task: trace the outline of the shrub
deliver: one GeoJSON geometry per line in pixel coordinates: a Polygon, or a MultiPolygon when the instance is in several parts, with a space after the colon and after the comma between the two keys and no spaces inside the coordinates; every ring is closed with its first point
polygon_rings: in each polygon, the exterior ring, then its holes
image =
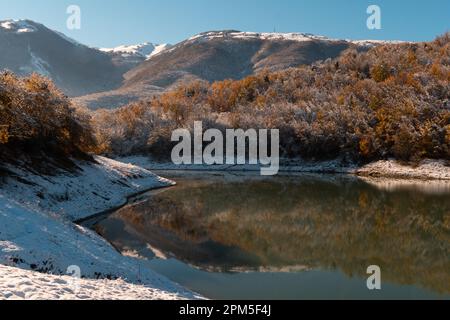
{"type": "Polygon", "coordinates": [[[20,78],[9,72],[2,72],[0,76],[0,144],[9,150],[16,149],[22,146],[27,146],[29,152],[44,152],[49,150],[70,156],[75,156],[94,149],[95,141],[90,124],[90,116],[86,114],[82,115],[72,106],[70,101],[47,79],[36,74],[26,78],[20,78]]]}
{"type": "Polygon", "coordinates": [[[370,72],[371,77],[377,82],[382,82],[388,79],[390,75],[390,73],[388,67],[384,64],[379,64],[381,65],[377,65],[373,66],[370,72]]]}
{"type": "Polygon", "coordinates": [[[2,126],[0,126],[0,144],[7,144],[9,140],[8,127],[9,126],[4,125],[2,126]]]}

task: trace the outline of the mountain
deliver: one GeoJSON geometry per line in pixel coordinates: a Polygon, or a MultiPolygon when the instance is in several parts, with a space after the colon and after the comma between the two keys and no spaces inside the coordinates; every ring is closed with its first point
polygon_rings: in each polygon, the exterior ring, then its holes
{"type": "MultiPolygon", "coordinates": [[[[149,97],[187,81],[196,80],[214,81],[228,79],[240,79],[259,72],[265,69],[275,71],[337,57],[345,50],[352,47],[360,50],[364,50],[371,46],[379,44],[379,42],[337,40],[315,35],[299,33],[257,33],[233,31],[213,31],[199,34],[163,51],[159,54],[151,56],[124,75],[125,80],[119,89],[78,98],[77,101],[93,108],[104,107],[115,107],[137,99],[149,97]]],[[[118,49],[126,53],[129,49],[118,49]]],[[[139,51],[133,47],[131,51],[139,51]]]]}
{"type": "Polygon", "coordinates": [[[130,71],[125,76],[125,87],[140,84],[148,84],[166,88],[180,82],[194,78],[210,81],[229,79],[239,79],[266,69],[274,71],[312,63],[330,58],[335,58],[340,55],[342,51],[351,47],[362,49],[382,43],[378,41],[359,41],[337,40],[315,35],[298,33],[257,33],[233,31],[213,31],[197,35],[146,61],[130,71]]]}
{"type": "Polygon", "coordinates": [[[228,79],[240,79],[264,70],[279,70],[337,57],[345,50],[351,47],[361,50],[383,42],[337,40],[315,35],[299,33],[257,33],[233,31],[212,31],[199,34],[175,45],[146,43],[107,49],[92,48],[79,43],[38,23],[28,20],[0,20],[0,69],[8,69],[20,75],[26,75],[36,72],[49,77],[69,96],[77,98],[73,100],[95,109],[101,107],[113,108],[135,100],[149,98],[182,83],[193,80],[214,81],[228,79]]]}
{"type": "Polygon", "coordinates": [[[262,34],[231,31],[221,31],[203,33],[184,41],[165,53],[143,63],[126,74],[125,86],[132,86],[138,83],[152,84],[165,88],[183,80],[195,78],[210,81],[222,80],[227,78],[234,79],[240,79],[264,69],[279,70],[303,64],[310,64],[316,61],[338,56],[341,52],[349,47],[348,42],[338,41],[332,41],[326,38],[300,34],[262,34]]]}
{"type": "Polygon", "coordinates": [[[20,75],[28,75],[34,72],[50,77],[68,96],[77,96],[89,94],[95,92],[110,90],[119,87],[123,81],[123,74],[136,65],[122,65],[118,63],[108,54],[81,44],[67,37],[61,33],[49,29],[43,25],[29,20],[7,20],[0,22],[0,69],[8,69],[20,75]]]}
{"type": "Polygon", "coordinates": [[[100,51],[112,54],[118,55],[124,58],[129,58],[131,57],[146,60],[170,48],[172,46],[168,44],[153,44],[149,42],[144,43],[136,45],[127,45],[129,46],[124,45],[114,48],[101,48],[100,51]]]}
{"type": "Polygon", "coordinates": [[[124,45],[114,48],[104,48],[98,49],[101,51],[111,56],[115,64],[124,67],[127,71],[135,67],[139,64],[164,51],[172,47],[168,44],[155,44],[148,42],[136,45],[124,45]]]}

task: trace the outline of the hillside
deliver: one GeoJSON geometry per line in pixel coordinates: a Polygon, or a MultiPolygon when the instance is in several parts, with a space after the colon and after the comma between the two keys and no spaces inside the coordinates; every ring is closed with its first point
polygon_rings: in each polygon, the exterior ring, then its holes
{"type": "Polygon", "coordinates": [[[65,275],[69,267],[75,265],[80,268],[82,277],[89,280],[80,281],[81,291],[93,298],[114,298],[114,294],[105,290],[115,285],[135,291],[137,296],[148,299],[169,298],[177,299],[198,297],[146,268],[141,268],[136,260],[122,256],[115,249],[93,232],[77,225],[73,221],[85,218],[124,204],[129,196],[151,189],[172,186],[173,182],[157,176],[145,169],[94,155],[97,143],[92,131],[89,115],[73,107],[67,97],[47,79],[35,74],[26,78],[21,78],[8,72],[0,74],[0,266],[2,294],[0,298],[44,298],[59,293],[60,298],[80,298],[65,275]],[[97,288],[107,286],[102,294],[93,295],[92,284],[97,288]],[[123,280],[106,283],[100,279],[119,279],[123,280]],[[56,285],[65,292],[53,291],[56,285]],[[22,281],[19,276],[25,276],[29,281],[22,281]],[[47,291],[39,293],[39,287],[47,291]]]}
{"type": "Polygon", "coordinates": [[[27,76],[35,72],[52,79],[58,87],[70,96],[77,96],[102,91],[110,90],[121,85],[123,78],[123,74],[137,64],[122,64],[116,61],[108,54],[81,44],[67,37],[61,33],[49,29],[43,25],[29,20],[7,20],[0,22],[0,70],[7,69],[21,76],[27,76]]]}
{"type": "Polygon", "coordinates": [[[201,120],[204,124],[204,129],[217,128],[224,130],[228,128],[276,128],[280,130],[281,157],[315,160],[343,159],[348,162],[367,162],[392,158],[404,161],[419,161],[425,158],[450,160],[450,35],[446,34],[431,42],[423,43],[382,44],[363,52],[351,47],[335,59],[275,72],[265,71],[241,80],[228,80],[216,82],[195,81],[163,94],[154,99],[137,103],[112,111],[99,110],[94,116],[98,139],[107,142],[107,152],[124,155],[136,153],[145,153],[168,158],[173,144],[170,140],[172,130],[182,127],[192,130],[194,121],[201,120]]]}
{"type": "Polygon", "coordinates": [[[111,108],[117,107],[136,100],[148,98],[181,84],[196,80],[203,80],[211,82],[229,79],[238,80],[265,70],[276,71],[301,65],[309,65],[317,61],[336,57],[349,47],[363,50],[381,43],[366,41],[354,42],[342,40],[336,40],[307,34],[255,33],[232,31],[215,31],[202,33],[184,41],[151,57],[126,73],[123,85],[118,89],[77,98],[75,101],[95,109],[100,107],[111,108]]]}
{"type": "Polygon", "coordinates": [[[104,108],[114,108],[131,102],[149,98],[193,80],[218,81],[229,79],[238,80],[265,70],[276,71],[338,57],[345,49],[354,48],[360,51],[385,43],[378,41],[355,41],[331,39],[325,37],[299,33],[259,33],[232,31],[212,31],[199,34],[175,45],[146,43],[131,45],[124,45],[113,48],[91,48],[43,25],[29,20],[6,20],[0,22],[0,63],[0,70],[9,70],[20,76],[28,76],[35,72],[50,79],[67,95],[73,98],[76,103],[93,109],[104,108]]]}
{"type": "Polygon", "coordinates": [[[311,63],[320,60],[337,57],[343,50],[349,48],[349,43],[342,41],[333,41],[323,38],[298,34],[289,35],[281,34],[256,34],[233,31],[209,32],[198,35],[180,43],[173,48],[129,71],[125,76],[125,87],[133,86],[138,83],[151,84],[165,88],[184,80],[200,79],[212,82],[227,79],[240,79],[263,70],[279,70],[294,66],[311,63]]]}
{"type": "Polygon", "coordinates": [[[171,185],[170,181],[158,177],[144,169],[103,158],[96,158],[94,163],[74,161],[78,169],[75,172],[53,167],[53,174],[40,174],[30,164],[7,166],[10,174],[0,180],[0,273],[2,277],[0,284],[2,291],[0,298],[69,298],[74,299],[105,298],[112,299],[116,296],[125,296],[111,291],[115,285],[132,290],[143,299],[191,299],[199,297],[145,267],[141,267],[139,261],[122,255],[95,233],[72,222],[77,219],[87,217],[123,204],[127,196],[150,189],[171,185]],[[79,266],[83,280],[79,281],[66,276],[70,266],[79,266]],[[105,292],[97,291],[105,286],[105,292]],[[106,281],[102,279],[116,280],[122,279],[117,281],[106,281]],[[55,286],[59,286],[59,290],[55,290],[55,286]]]}

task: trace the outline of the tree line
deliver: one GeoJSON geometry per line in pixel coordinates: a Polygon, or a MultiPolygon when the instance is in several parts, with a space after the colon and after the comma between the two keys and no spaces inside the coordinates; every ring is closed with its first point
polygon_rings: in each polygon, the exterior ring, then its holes
{"type": "Polygon", "coordinates": [[[21,79],[10,72],[0,73],[0,151],[4,154],[13,149],[30,150],[53,150],[64,156],[98,153],[113,156],[139,154],[168,158],[172,149],[171,135],[173,130],[181,128],[193,129],[194,121],[202,121],[205,129],[214,128],[224,130],[228,128],[280,129],[281,156],[311,160],[342,159],[354,162],[365,162],[389,158],[415,162],[425,158],[450,159],[450,34],[448,33],[431,42],[380,45],[363,52],[348,48],[339,58],[277,72],[264,71],[240,80],[227,80],[211,83],[199,81],[183,84],[154,98],[129,104],[118,109],[91,111],[75,106],[47,79],[36,74],[21,79]]]}
{"type": "Polygon", "coordinates": [[[291,158],[320,159],[346,158],[350,161],[366,162],[379,159],[394,158],[405,161],[418,161],[424,158],[450,159],[450,33],[427,43],[382,44],[363,53],[350,48],[336,59],[276,72],[265,71],[238,81],[226,80],[213,83],[198,81],[182,85],[150,100],[134,103],[116,110],[100,110],[93,115],[97,136],[102,143],[104,152],[115,154],[149,153],[153,155],[168,156],[172,145],[170,139],[172,130],[182,127],[192,129],[194,121],[201,120],[207,128],[255,128],[280,129],[281,152],[283,156],[291,158]]]}

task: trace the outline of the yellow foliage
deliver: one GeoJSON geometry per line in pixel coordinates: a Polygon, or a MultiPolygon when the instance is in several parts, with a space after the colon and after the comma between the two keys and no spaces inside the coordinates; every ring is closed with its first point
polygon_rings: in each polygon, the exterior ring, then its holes
{"type": "Polygon", "coordinates": [[[44,148],[48,146],[56,146],[61,151],[66,153],[83,151],[95,143],[90,126],[88,113],[83,116],[75,110],[70,101],[56,88],[52,82],[45,78],[36,74],[24,78],[20,78],[9,72],[2,72],[0,76],[0,144],[7,144],[14,136],[14,140],[40,144],[44,148]]]}
{"type": "Polygon", "coordinates": [[[0,126],[0,144],[4,144],[8,143],[9,139],[8,127],[6,126],[0,126]]]}
{"type": "Polygon", "coordinates": [[[409,65],[410,66],[415,65],[417,62],[417,57],[415,53],[411,50],[409,50],[407,56],[407,62],[409,65]]]}
{"type": "Polygon", "coordinates": [[[256,99],[256,104],[258,107],[262,107],[266,104],[266,100],[265,96],[261,95],[259,95],[256,99]]]}
{"type": "Polygon", "coordinates": [[[368,137],[363,137],[360,141],[359,146],[361,155],[364,157],[367,157],[371,155],[372,151],[372,143],[370,138],[368,137]]]}
{"type": "Polygon", "coordinates": [[[375,65],[371,70],[371,77],[377,82],[383,82],[389,78],[390,74],[387,66],[383,64],[379,64],[381,65],[375,65]]]}
{"type": "Polygon", "coordinates": [[[439,80],[448,81],[450,80],[450,70],[446,70],[442,64],[437,61],[435,61],[431,67],[430,73],[439,80]]]}

